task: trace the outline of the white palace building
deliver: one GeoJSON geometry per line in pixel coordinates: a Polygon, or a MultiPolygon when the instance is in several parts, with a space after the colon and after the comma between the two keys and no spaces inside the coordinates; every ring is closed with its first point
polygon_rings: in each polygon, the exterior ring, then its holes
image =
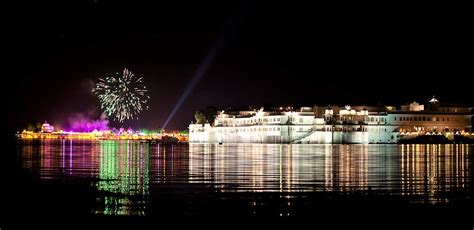
{"type": "Polygon", "coordinates": [[[223,111],[218,114],[213,124],[189,124],[189,141],[193,143],[322,143],[396,143],[401,139],[421,135],[444,135],[448,137],[457,134],[463,134],[471,132],[471,108],[463,106],[441,106],[434,96],[427,106],[414,102],[400,107],[386,106],[358,106],[352,107],[347,105],[343,107],[334,106],[322,107],[302,107],[296,111],[289,107],[280,107],[265,111],[264,109],[248,111],[223,111]]]}

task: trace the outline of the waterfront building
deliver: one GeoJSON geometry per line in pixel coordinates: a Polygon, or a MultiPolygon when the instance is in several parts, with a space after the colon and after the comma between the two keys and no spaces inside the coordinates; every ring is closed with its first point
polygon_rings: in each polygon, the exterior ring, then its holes
{"type": "Polygon", "coordinates": [[[41,128],[41,132],[46,133],[50,133],[54,131],[54,126],[50,125],[46,120],[45,123],[42,124],[41,128]]]}
{"type": "Polygon", "coordinates": [[[441,105],[434,96],[427,106],[415,102],[398,107],[394,106],[350,106],[302,107],[298,110],[289,110],[285,107],[274,108],[267,111],[262,108],[258,110],[242,111],[220,111],[212,124],[189,124],[189,141],[199,143],[344,143],[396,143],[401,139],[421,135],[444,135],[449,138],[456,134],[460,135],[471,131],[471,108],[463,106],[441,105]]]}

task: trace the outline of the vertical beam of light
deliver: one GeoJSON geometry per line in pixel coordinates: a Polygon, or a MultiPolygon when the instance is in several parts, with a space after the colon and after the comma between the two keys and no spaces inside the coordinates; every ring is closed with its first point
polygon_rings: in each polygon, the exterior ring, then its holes
{"type": "Polygon", "coordinates": [[[217,55],[218,51],[224,46],[227,40],[234,36],[238,28],[242,22],[246,12],[246,5],[244,1],[242,5],[241,4],[240,10],[236,10],[236,11],[231,17],[229,21],[225,26],[214,46],[210,50],[208,54],[205,58],[201,63],[198,68],[195,72],[191,80],[187,85],[183,93],[176,104],[172,111],[163,125],[162,128],[165,129],[168,124],[182,105],[197,84],[202,78],[209,68],[213,61],[217,55]]]}

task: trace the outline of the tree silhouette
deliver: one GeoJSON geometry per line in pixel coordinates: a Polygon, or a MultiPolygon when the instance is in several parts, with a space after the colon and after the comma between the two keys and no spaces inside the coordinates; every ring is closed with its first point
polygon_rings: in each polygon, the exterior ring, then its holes
{"type": "Polygon", "coordinates": [[[202,113],[199,109],[198,111],[196,111],[195,115],[196,123],[199,124],[205,124],[206,122],[206,117],[203,112],[202,113]]]}

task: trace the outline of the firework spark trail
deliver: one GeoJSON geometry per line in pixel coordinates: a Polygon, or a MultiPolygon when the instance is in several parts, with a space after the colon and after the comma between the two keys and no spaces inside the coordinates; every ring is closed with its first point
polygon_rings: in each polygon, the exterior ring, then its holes
{"type": "Polygon", "coordinates": [[[125,68],[122,75],[117,74],[117,76],[111,76],[104,78],[99,78],[99,81],[96,86],[92,91],[97,95],[101,103],[101,107],[109,117],[113,116],[113,119],[122,123],[125,120],[138,118],[138,114],[144,110],[148,109],[147,102],[150,97],[146,95],[147,90],[146,86],[142,85],[142,77],[138,78],[130,71],[125,68]]]}

